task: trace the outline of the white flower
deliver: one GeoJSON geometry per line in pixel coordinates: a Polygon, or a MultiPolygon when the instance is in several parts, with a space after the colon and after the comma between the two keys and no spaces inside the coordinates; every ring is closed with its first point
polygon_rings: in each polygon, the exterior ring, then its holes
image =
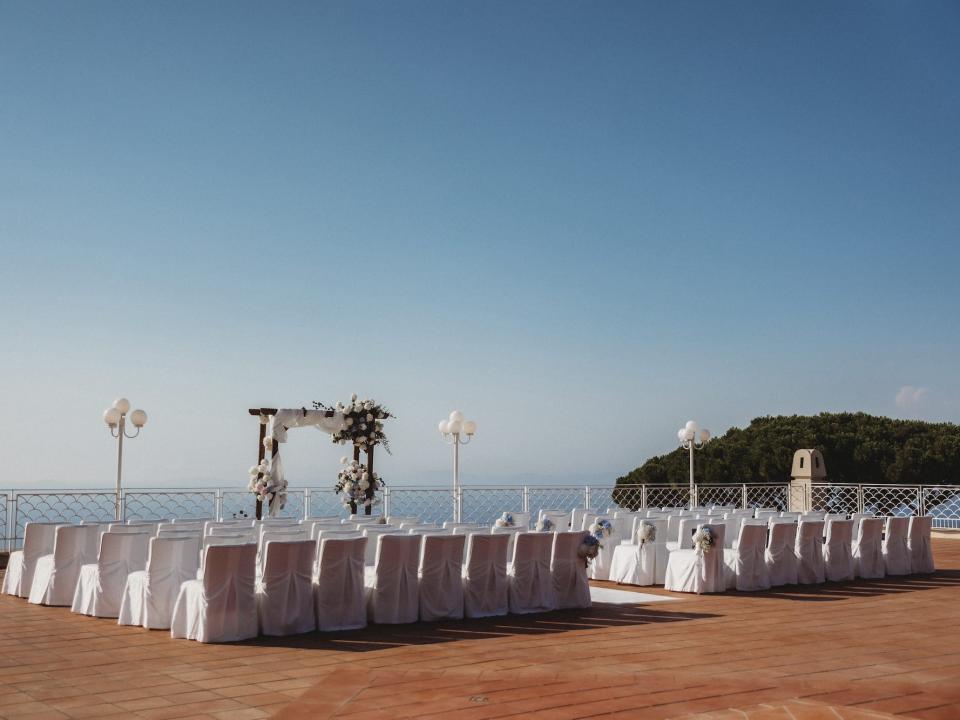
{"type": "Polygon", "coordinates": [[[374,404],[371,400],[367,400],[364,404],[364,409],[369,410],[373,409],[374,405],[374,404]]]}
{"type": "Polygon", "coordinates": [[[347,481],[344,485],[343,490],[347,493],[351,493],[353,489],[353,484],[351,481],[347,481]]]}
{"type": "Polygon", "coordinates": [[[273,440],[271,436],[266,436],[263,441],[263,445],[267,448],[269,449],[272,445],[273,440]]]}
{"type": "Polygon", "coordinates": [[[348,416],[345,420],[345,425],[348,427],[352,425],[353,423],[353,418],[349,417],[348,416]]]}
{"type": "Polygon", "coordinates": [[[361,423],[359,427],[360,431],[364,431],[368,428],[367,427],[365,423],[361,423]]]}
{"type": "Polygon", "coordinates": [[[373,415],[368,413],[365,418],[367,422],[371,422],[374,420],[373,415]]]}
{"type": "Polygon", "coordinates": [[[368,507],[372,505],[372,500],[368,498],[363,503],[365,507],[368,507]]]}
{"type": "Polygon", "coordinates": [[[345,464],[348,462],[348,458],[345,456],[344,456],[340,458],[340,462],[341,464],[345,464]]]}
{"type": "Polygon", "coordinates": [[[368,472],[364,471],[362,474],[362,479],[365,480],[369,480],[369,476],[370,477],[368,472]]]}
{"type": "Polygon", "coordinates": [[[250,475],[255,475],[259,474],[259,466],[251,466],[248,472],[249,472],[250,475]]]}
{"type": "Polygon", "coordinates": [[[361,490],[367,490],[370,486],[370,485],[369,481],[365,479],[361,479],[360,483],[359,481],[359,486],[361,490]]]}
{"type": "Polygon", "coordinates": [[[355,393],[351,395],[351,401],[356,401],[358,397],[356,393],[355,393]]]}

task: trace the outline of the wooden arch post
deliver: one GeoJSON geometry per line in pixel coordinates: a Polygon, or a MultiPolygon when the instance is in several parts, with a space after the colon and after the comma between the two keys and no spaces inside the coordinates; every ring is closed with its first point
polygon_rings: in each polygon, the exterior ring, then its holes
{"type": "MultiPolygon", "coordinates": [[[[258,466],[265,458],[266,450],[264,443],[267,425],[261,422],[259,426],[258,458],[257,463],[258,466]]],[[[271,417],[276,414],[277,408],[250,408],[248,411],[250,415],[259,417],[264,416],[271,417]]],[[[256,501],[255,510],[255,516],[257,520],[262,519],[262,501],[258,497],[256,501]]],[[[271,458],[276,452],[276,442],[274,441],[271,447],[271,458]]],[[[258,481],[263,474],[258,473],[257,477],[258,481]]]]}

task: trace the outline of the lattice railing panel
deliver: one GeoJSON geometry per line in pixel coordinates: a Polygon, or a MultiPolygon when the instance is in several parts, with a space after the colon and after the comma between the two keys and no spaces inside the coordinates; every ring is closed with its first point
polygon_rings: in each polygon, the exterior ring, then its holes
{"type": "Polygon", "coordinates": [[[855,485],[811,485],[811,509],[839,513],[851,513],[860,511],[859,487],[855,485]]]}
{"type": "Polygon", "coordinates": [[[16,517],[15,540],[18,547],[22,540],[25,524],[32,521],[41,522],[62,522],[77,523],[82,521],[91,522],[111,522],[116,520],[116,493],[94,492],[45,492],[43,493],[16,493],[16,517]]]}
{"type": "MultiPolygon", "coordinates": [[[[222,495],[222,519],[245,518],[255,518],[255,499],[253,493],[241,491],[224,491],[222,495]]],[[[294,518],[304,518],[304,510],[305,494],[304,490],[288,490],[285,506],[275,517],[294,518]]],[[[268,517],[269,504],[264,503],[263,516],[268,517]]]]}
{"type": "Polygon", "coordinates": [[[667,486],[647,485],[646,490],[647,502],[646,507],[651,508],[674,507],[689,507],[690,497],[689,489],[676,487],[667,486]]]}
{"type": "Polygon", "coordinates": [[[590,487],[590,509],[595,510],[609,511],[614,512],[618,510],[636,510],[643,506],[643,485],[622,485],[606,487],[590,487]]]}
{"type": "MultiPolygon", "coordinates": [[[[524,510],[523,488],[469,488],[462,490],[462,521],[491,525],[505,512],[520,512],[524,510]]],[[[535,516],[531,513],[531,520],[535,516]]]]}
{"type": "Polygon", "coordinates": [[[569,487],[529,487],[528,492],[528,504],[532,522],[537,520],[540,510],[557,510],[569,513],[575,508],[584,508],[585,492],[582,487],[573,488],[569,487]]]}
{"type": "Polygon", "coordinates": [[[123,497],[124,520],[183,519],[214,519],[216,512],[216,492],[172,491],[157,492],[125,491],[123,497]]]}
{"type": "Polygon", "coordinates": [[[396,517],[415,517],[425,522],[431,522],[440,525],[445,521],[451,521],[454,516],[454,494],[452,489],[390,488],[389,515],[396,517]]]}
{"type": "MultiPolygon", "coordinates": [[[[332,488],[311,488],[309,497],[308,512],[308,517],[346,517],[350,512],[349,508],[343,505],[338,494],[334,492],[332,488]]],[[[383,509],[380,505],[373,510],[377,515],[382,514],[383,509]]]]}
{"type": "Polygon", "coordinates": [[[13,528],[9,528],[7,507],[9,495],[5,493],[0,493],[0,550],[12,550],[15,540],[13,528]]]}
{"type": "Polygon", "coordinates": [[[940,528],[953,528],[960,529],[960,486],[939,486],[935,487],[923,487],[922,492],[922,511],[934,517],[933,526],[940,528]]]}
{"type": "Polygon", "coordinates": [[[879,486],[862,486],[862,506],[864,512],[872,512],[878,515],[906,516],[917,515],[920,504],[920,499],[917,487],[879,486]]]}
{"type": "Polygon", "coordinates": [[[697,505],[703,507],[709,507],[717,505],[738,507],[742,505],[743,489],[743,485],[721,485],[709,486],[705,485],[696,487],[697,493],[697,505]]]}
{"type": "Polygon", "coordinates": [[[747,505],[748,508],[773,508],[783,512],[789,510],[789,486],[785,485],[746,485],[747,505]]]}

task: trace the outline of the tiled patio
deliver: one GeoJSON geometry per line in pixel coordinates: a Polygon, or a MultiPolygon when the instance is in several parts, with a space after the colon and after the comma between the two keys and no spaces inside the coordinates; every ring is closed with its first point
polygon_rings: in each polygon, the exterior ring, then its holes
{"type": "Polygon", "coordinates": [[[632,606],[597,606],[591,611],[451,623],[371,628],[361,632],[306,636],[218,646],[171,640],[167,634],[117,626],[115,622],[76,616],[63,608],[42,608],[5,596],[0,597],[0,664],[3,668],[0,718],[218,718],[233,720],[266,717],[400,720],[407,717],[468,720],[539,715],[552,720],[617,716],[627,718],[707,717],[712,718],[960,718],[960,540],[933,540],[939,572],[934,576],[829,585],[767,593],[679,597],[678,601],[632,606]]]}

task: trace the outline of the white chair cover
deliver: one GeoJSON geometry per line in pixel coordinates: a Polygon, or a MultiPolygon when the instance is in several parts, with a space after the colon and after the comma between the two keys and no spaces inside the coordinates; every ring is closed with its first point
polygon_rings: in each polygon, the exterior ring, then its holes
{"type": "Polygon", "coordinates": [[[255,591],[255,569],[257,545],[253,542],[237,545],[210,545],[204,551],[202,579],[184,582],[180,589],[171,621],[171,636],[206,642],[232,642],[256,637],[258,630],[257,605],[255,591]]]}
{"type": "Polygon", "coordinates": [[[876,516],[872,513],[868,512],[857,512],[851,514],[851,518],[854,522],[854,538],[858,537],[857,536],[858,530],[860,520],[867,518],[873,518],[876,516]]]}
{"type": "Polygon", "coordinates": [[[794,512],[782,511],[778,517],[782,520],[787,520],[793,522],[798,522],[801,514],[798,512],[794,512]]]}
{"type": "Polygon", "coordinates": [[[248,542],[258,542],[260,535],[257,529],[249,527],[237,525],[227,525],[223,526],[218,525],[207,528],[206,537],[230,536],[231,537],[242,537],[246,538],[248,542]]]}
{"type": "Polygon", "coordinates": [[[730,560],[727,564],[729,569],[728,587],[745,592],[766,590],[772,587],[765,554],[767,543],[767,526],[754,524],[741,526],[736,549],[726,550],[730,560]]]}
{"type": "Polygon", "coordinates": [[[364,537],[362,533],[358,530],[349,529],[343,530],[332,530],[323,529],[318,532],[315,539],[318,540],[330,538],[336,538],[340,539],[349,538],[364,537]]]}
{"type": "Polygon", "coordinates": [[[33,578],[29,594],[29,603],[59,606],[67,606],[71,605],[81,568],[84,564],[96,563],[101,536],[105,528],[99,525],[63,525],[56,528],[53,552],[37,559],[34,569],[33,578]]]}
{"type": "Polygon", "coordinates": [[[326,530],[344,530],[344,525],[338,522],[316,521],[305,524],[309,529],[310,539],[315,541],[319,536],[321,531],[326,530]]]}
{"type": "MultiPolygon", "coordinates": [[[[691,516],[675,518],[672,528],[675,534],[668,529],[668,539],[666,546],[668,552],[672,552],[676,550],[693,548],[693,542],[692,538],[694,533],[701,522],[691,516]]],[[[668,518],[668,527],[671,524],[668,518]]]]}
{"type": "Polygon", "coordinates": [[[210,534],[210,529],[216,527],[232,527],[235,529],[250,529],[251,532],[255,532],[256,524],[256,520],[251,519],[239,520],[223,520],[223,521],[210,520],[203,522],[203,534],[206,535],[210,534]]]}
{"type": "Polygon", "coordinates": [[[395,624],[416,622],[418,615],[418,574],[421,537],[415,535],[393,533],[378,535],[374,566],[365,573],[365,583],[370,621],[377,623],[395,624]]]}
{"type": "Polygon", "coordinates": [[[128,575],[123,594],[118,620],[120,625],[139,625],[148,629],[169,629],[174,607],[182,584],[195,578],[199,564],[200,536],[198,532],[191,537],[170,538],[160,537],[150,539],[148,557],[145,570],[132,572],[128,575]]]}
{"type": "Polygon", "coordinates": [[[573,508],[570,513],[569,518],[569,528],[572,530],[578,530],[582,529],[583,518],[586,512],[586,508],[573,508]]]}
{"type": "Polygon", "coordinates": [[[312,578],[316,545],[308,539],[290,541],[274,539],[271,535],[267,535],[261,579],[256,585],[256,598],[260,633],[267,636],[280,636],[313,632],[316,628],[316,619],[312,578]]]}
{"type": "Polygon", "coordinates": [[[419,572],[419,616],[422,621],[463,618],[464,608],[464,599],[462,573],[465,536],[449,534],[442,535],[428,535],[423,538],[419,572]]]}
{"type": "Polygon", "coordinates": [[[416,523],[421,523],[421,518],[414,516],[386,516],[386,523],[396,526],[400,526],[403,522],[416,523]]]}
{"type": "Polygon", "coordinates": [[[348,522],[367,525],[374,524],[382,524],[386,520],[382,516],[378,516],[357,514],[351,514],[348,518],[348,522]]]}
{"type": "Polygon", "coordinates": [[[649,586],[658,583],[657,573],[658,564],[662,564],[661,573],[665,576],[667,560],[666,542],[662,539],[666,533],[666,519],[662,517],[641,519],[635,525],[636,530],[632,542],[623,542],[615,548],[610,571],[610,580],[622,584],[649,586]],[[653,526],[655,535],[652,541],[640,541],[644,525],[653,526]]]}
{"type": "Polygon", "coordinates": [[[885,573],[889,576],[897,576],[911,574],[911,559],[907,536],[908,536],[909,518],[905,517],[892,517],[887,517],[882,547],[885,565],[885,573]]]}
{"type": "Polygon", "coordinates": [[[505,615],[508,611],[507,548],[510,537],[503,534],[486,534],[472,533],[467,536],[466,554],[462,575],[464,599],[464,610],[466,617],[473,618],[505,615]]]}
{"type": "Polygon", "coordinates": [[[363,527],[362,534],[369,539],[366,547],[365,564],[371,567],[376,561],[378,546],[378,537],[383,535],[392,534],[396,534],[400,532],[398,528],[382,526],[374,527],[370,525],[363,527]]]}
{"type": "Polygon", "coordinates": [[[531,513],[522,511],[518,512],[507,511],[508,514],[512,515],[514,523],[514,527],[518,528],[522,531],[527,531],[530,527],[530,523],[531,513]]]}
{"type": "Polygon", "coordinates": [[[198,538],[198,543],[202,536],[202,530],[199,528],[180,530],[174,529],[164,529],[162,528],[157,531],[156,537],[165,537],[169,538],[186,537],[194,537],[198,538]]]}
{"type": "Polygon", "coordinates": [[[722,592],[726,589],[727,582],[724,558],[724,539],[725,526],[712,526],[707,523],[701,523],[700,526],[709,528],[714,535],[714,546],[704,553],[699,549],[679,549],[670,553],[666,572],[665,589],[677,592],[707,593],[722,592]]]}
{"type": "Polygon", "coordinates": [[[490,531],[491,534],[508,534],[507,553],[503,561],[507,562],[512,558],[514,550],[516,535],[522,531],[522,528],[518,527],[502,527],[504,528],[493,526],[490,531]]]}
{"type": "Polygon", "coordinates": [[[855,576],[855,564],[852,552],[852,540],[854,521],[832,519],[827,521],[826,534],[826,541],[824,547],[824,555],[825,579],[832,582],[841,582],[853,580],[855,576]]]}
{"type": "Polygon", "coordinates": [[[259,581],[262,575],[265,561],[265,547],[267,543],[271,541],[285,542],[310,541],[310,528],[298,526],[281,526],[274,528],[272,527],[264,530],[259,537],[257,559],[257,580],[259,581]]]}
{"type": "Polygon", "coordinates": [[[108,531],[117,534],[146,534],[151,536],[155,535],[157,525],[153,524],[142,524],[112,523],[108,525],[108,531]]]}
{"type": "Polygon", "coordinates": [[[336,631],[362,628],[367,625],[367,612],[364,582],[364,558],[368,538],[354,534],[354,537],[325,537],[318,540],[317,561],[314,585],[317,629],[321,631],[336,631]]]}
{"type": "Polygon", "coordinates": [[[38,559],[53,552],[56,530],[62,523],[27,522],[24,529],[24,539],[22,549],[10,553],[1,591],[5,594],[14,595],[24,598],[28,597],[32,587],[34,570],[38,559]]]}
{"type": "Polygon", "coordinates": [[[549,611],[556,607],[556,598],[550,568],[551,557],[554,533],[521,532],[516,537],[513,558],[507,569],[509,609],[512,614],[523,614],[549,611]]]}
{"type": "Polygon", "coordinates": [[[591,608],[590,590],[587,575],[587,570],[584,560],[578,556],[578,549],[585,535],[582,531],[561,531],[554,534],[550,568],[552,577],[556,609],[591,608]]]}
{"type": "Polygon", "coordinates": [[[933,518],[929,516],[915,516],[910,518],[908,533],[908,547],[911,558],[911,573],[916,574],[926,574],[933,573],[935,569],[931,543],[932,523],[933,518]]]}
{"type": "Polygon", "coordinates": [[[611,521],[613,529],[610,534],[600,540],[600,547],[597,557],[592,560],[589,567],[588,572],[590,578],[596,580],[609,580],[611,567],[615,548],[621,544],[622,537],[617,531],[617,527],[608,516],[600,516],[594,520],[606,519],[611,521]]]}
{"type": "Polygon", "coordinates": [[[477,525],[474,523],[456,522],[450,521],[444,521],[442,525],[443,528],[448,529],[452,531],[457,528],[477,528],[477,525]]]}
{"type": "Polygon", "coordinates": [[[773,522],[770,526],[769,539],[765,554],[765,562],[767,566],[771,586],[775,587],[798,584],[798,557],[795,550],[798,527],[796,522],[773,522]]]}
{"type": "MultiPolygon", "coordinates": [[[[454,535],[459,535],[490,534],[490,530],[485,527],[455,527],[451,529],[454,535]]],[[[504,562],[506,562],[506,558],[505,556],[504,562]]],[[[509,543],[509,537],[508,539],[508,545],[509,543]]]]}
{"type": "Polygon", "coordinates": [[[809,520],[802,518],[798,525],[795,550],[798,560],[798,572],[797,583],[802,584],[816,584],[825,582],[825,572],[823,554],[822,550],[824,521],[820,520],[809,520]]]}
{"type": "Polygon", "coordinates": [[[883,519],[874,517],[865,517],[858,520],[858,526],[852,550],[857,576],[861,578],[872,579],[884,578],[885,568],[882,547],[882,535],[884,523],[883,519]]]}
{"type": "Polygon", "coordinates": [[[538,516],[538,521],[542,519],[549,519],[554,525],[555,531],[565,531],[569,528],[570,514],[564,511],[556,510],[540,510],[538,516]]]}
{"type": "Polygon", "coordinates": [[[759,508],[755,510],[755,518],[762,520],[768,520],[779,516],[779,511],[772,509],[761,509],[759,508]]]}
{"type": "Polygon", "coordinates": [[[147,532],[131,533],[108,531],[101,536],[98,559],[95,564],[86,564],[81,567],[71,607],[72,612],[99,617],[118,618],[127,577],[130,573],[145,569],[151,535],[147,532]]]}
{"type": "Polygon", "coordinates": [[[634,513],[623,511],[614,512],[613,518],[611,522],[621,542],[632,542],[635,537],[633,533],[634,519],[634,513]]]}

